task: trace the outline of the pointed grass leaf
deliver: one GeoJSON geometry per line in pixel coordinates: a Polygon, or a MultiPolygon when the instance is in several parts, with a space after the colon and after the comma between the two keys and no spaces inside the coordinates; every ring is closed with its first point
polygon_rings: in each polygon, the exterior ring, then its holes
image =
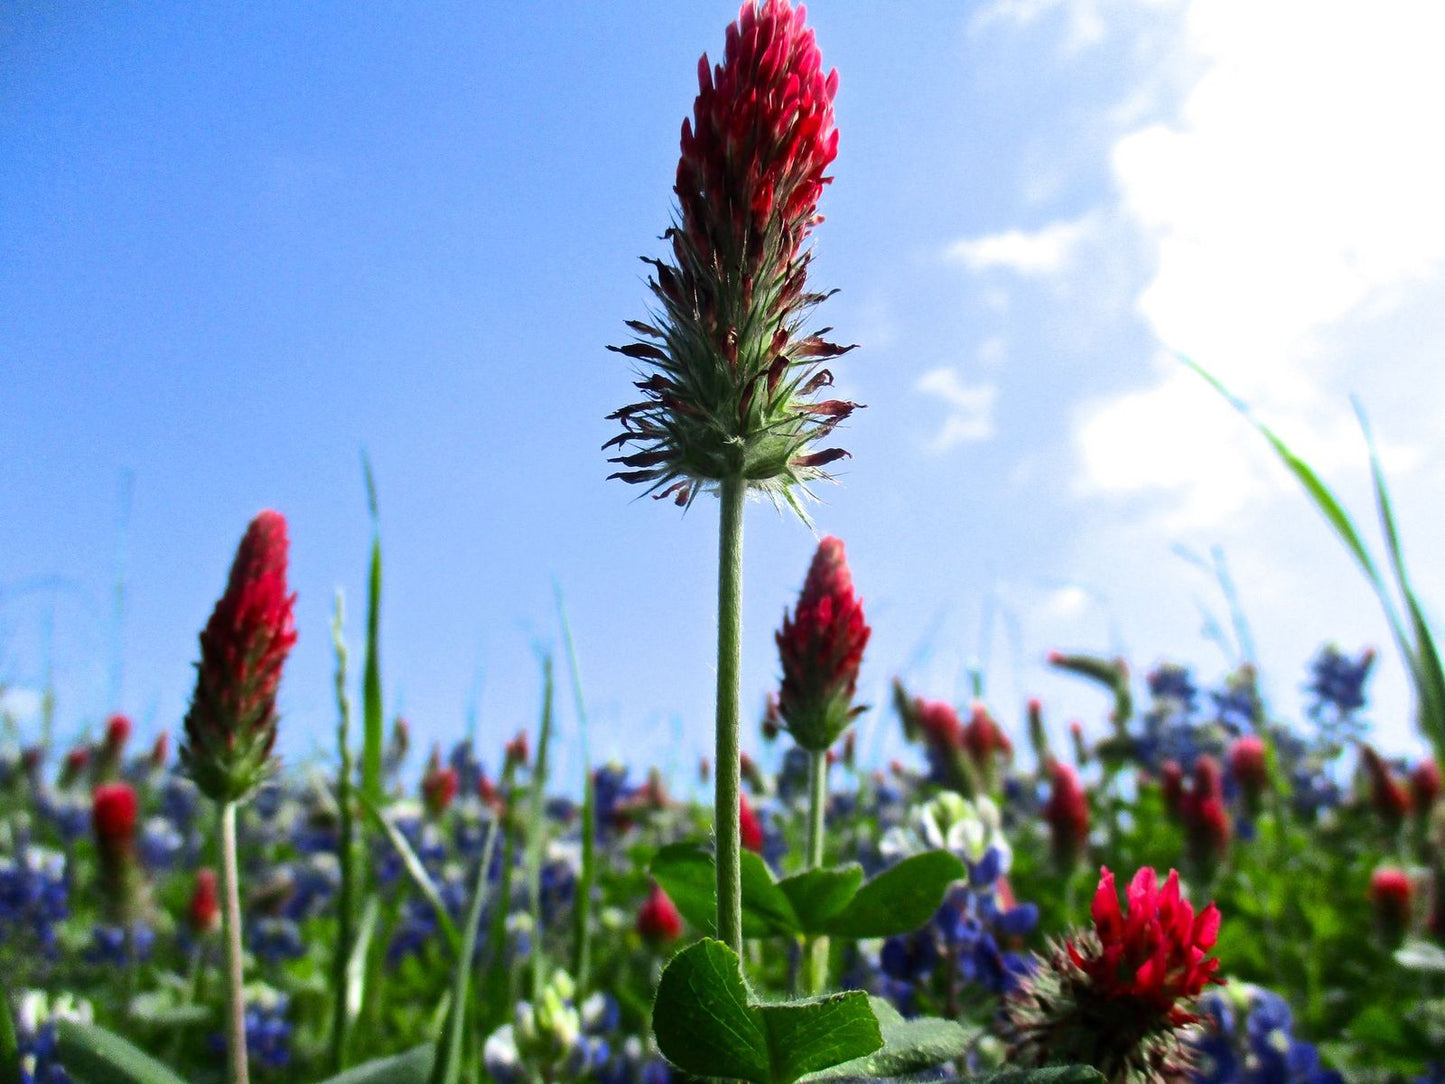
{"type": "Polygon", "coordinates": [[[705,938],[675,955],[661,975],[651,1019],[660,1051],[674,1066],[696,1076],[734,1078],[761,1084],[771,1084],[767,1033],[758,1012],[749,1003],[737,956],[720,941],[705,938]]]}
{"type": "Polygon", "coordinates": [[[497,834],[497,823],[493,822],[489,828],[484,844],[457,960],[454,965],[450,1003],[436,1049],[436,1054],[428,1084],[460,1084],[463,1043],[466,1026],[469,987],[478,930],[487,894],[487,878],[497,834]]]}
{"type": "Polygon", "coordinates": [[[962,861],[946,851],[936,850],[913,856],[886,870],[862,886],[843,910],[826,921],[825,928],[828,933],[855,938],[885,937],[910,932],[926,924],[937,910],[949,885],[966,875],[962,861]]]}
{"type": "MultiPolygon", "coordinates": [[[[714,933],[716,909],[716,880],[714,856],[697,843],[679,843],[663,847],[652,860],[650,870],[686,919],[708,937],[714,933]]],[[[740,858],[743,896],[743,933],[745,937],[758,938],[778,935],[791,936],[801,932],[801,927],[791,903],[759,855],[744,850],[740,858]]]]}
{"type": "Polygon", "coordinates": [[[653,1026],[660,1051],[679,1069],[697,1076],[734,1078],[758,1084],[793,1084],[804,1075],[871,1054],[884,1042],[866,994],[856,990],[803,1001],[774,1004],[755,1003],[750,997],[735,953],[721,942],[705,938],[674,956],[661,977],[653,1010],[653,1026]]]}
{"type": "Polygon", "coordinates": [[[419,857],[401,832],[363,795],[359,799],[363,808],[373,821],[380,827],[400,859],[410,879],[432,908],[450,948],[455,952],[460,951],[461,936],[444,903],[436,886],[419,857]]]}
{"type": "Polygon", "coordinates": [[[854,1061],[878,1051],[884,1043],[879,1024],[872,1011],[867,994],[859,989],[804,1001],[760,1006],[759,1011],[766,1027],[773,1084],[791,1084],[806,1075],[841,1063],[854,1061]]]}
{"type": "Polygon", "coordinates": [[[398,1055],[374,1060],[365,1063],[324,1081],[319,1084],[427,1084],[435,1058],[435,1049],[430,1043],[398,1055]]]}
{"type": "Polygon", "coordinates": [[[383,765],[383,708],[379,651],[379,626],[382,582],[382,558],[375,482],[369,458],[363,450],[363,466],[373,531],[368,582],[366,651],[363,676],[363,739],[362,790],[367,800],[379,805],[383,799],[382,777],[383,765]]]}
{"type": "Polygon", "coordinates": [[[863,868],[854,862],[843,866],[810,870],[785,878],[778,883],[779,888],[789,901],[803,931],[809,933],[824,932],[826,921],[842,911],[858,891],[864,880],[863,868]]]}
{"type": "Polygon", "coordinates": [[[365,1001],[367,977],[367,964],[371,943],[379,920],[380,902],[378,896],[372,895],[367,899],[357,931],[354,943],[344,971],[344,998],[345,1016],[348,1026],[358,1018],[365,1001]]]}
{"type": "Polygon", "coordinates": [[[954,1021],[931,1017],[906,1019],[885,999],[872,997],[869,1002],[881,1030],[883,1046],[873,1053],[810,1075],[804,1079],[809,1082],[818,1081],[890,1078],[916,1073],[964,1056],[979,1034],[979,1028],[969,1029],[954,1021]]]}
{"type": "Polygon", "coordinates": [[[0,985],[0,1084],[21,1084],[21,1065],[17,1034],[14,1025],[9,998],[4,988],[0,985]]]}
{"type": "Polygon", "coordinates": [[[568,659],[579,732],[579,741],[583,772],[583,796],[580,819],[582,849],[580,874],[573,910],[573,976],[578,987],[579,999],[585,998],[589,983],[591,951],[591,926],[590,915],[596,878],[595,840],[596,794],[591,765],[588,738],[588,725],[578,657],[560,584],[554,580],[554,591],[562,635],[568,659]]]}
{"type": "Polygon", "coordinates": [[[58,1043],[61,1061],[76,1084],[186,1084],[183,1079],[163,1064],[118,1035],[98,1026],[62,1018],[57,1024],[58,1043]]]}

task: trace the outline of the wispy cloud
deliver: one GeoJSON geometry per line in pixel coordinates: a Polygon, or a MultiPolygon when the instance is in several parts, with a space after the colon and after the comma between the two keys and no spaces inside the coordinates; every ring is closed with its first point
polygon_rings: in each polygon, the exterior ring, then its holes
{"type": "Polygon", "coordinates": [[[930,452],[941,454],[961,445],[991,440],[995,436],[994,410],[998,396],[998,387],[993,383],[965,384],[955,369],[940,366],[925,373],[915,382],[915,390],[942,401],[949,408],[942,427],[928,444],[930,452]]]}
{"type": "Polygon", "coordinates": [[[1025,276],[1047,276],[1057,274],[1069,266],[1080,243],[1092,229],[1092,219],[1087,217],[1078,220],[1055,222],[1033,232],[1015,229],[976,238],[956,240],[946,249],[945,258],[963,265],[974,272],[1000,268],[1025,276]]]}

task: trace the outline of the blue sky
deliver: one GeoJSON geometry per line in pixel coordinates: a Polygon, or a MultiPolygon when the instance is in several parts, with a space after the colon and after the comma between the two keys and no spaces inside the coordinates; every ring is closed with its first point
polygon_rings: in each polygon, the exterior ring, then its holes
{"type": "MultiPolygon", "coordinates": [[[[359,460],[365,446],[378,479],[385,558],[384,694],[425,739],[457,736],[475,703],[485,752],[536,717],[538,647],[556,643],[553,580],[565,593],[581,656],[596,752],[688,770],[710,741],[716,507],[702,500],[685,517],[605,479],[606,414],[629,399],[627,363],[604,350],[647,305],[640,255],[660,255],[681,120],[691,110],[697,54],[720,52],[729,4],[254,5],[226,12],[173,3],[64,13],[42,4],[9,6],[0,30],[0,367],[7,404],[0,432],[0,675],[22,715],[52,647],[63,736],[123,707],[148,731],[178,723],[189,694],[195,642],[249,516],[269,505],[290,518],[300,638],[283,690],[286,753],[303,760],[331,747],[331,597],[345,590],[350,641],[359,648],[369,530],[359,460]],[[116,625],[113,591],[124,569],[124,621],[116,625]]],[[[876,704],[895,672],[927,694],[963,698],[970,660],[987,659],[991,697],[1009,720],[1027,695],[1043,696],[1056,731],[1073,715],[1098,724],[1097,699],[1040,665],[1050,647],[1127,651],[1139,671],[1168,656],[1218,679],[1225,657],[1201,632],[1201,604],[1224,616],[1216,585],[1175,549],[1227,554],[1278,711],[1297,715],[1305,662],[1322,641],[1383,647],[1373,713],[1386,746],[1412,748],[1408,694],[1372,598],[1337,544],[1257,438],[1169,355],[1185,349],[1237,386],[1371,520],[1364,454],[1347,403],[1358,392],[1376,422],[1426,604],[1445,596],[1427,541],[1442,530],[1445,164],[1432,133],[1445,84],[1429,45],[1445,28],[1432,3],[1383,3],[1370,10],[1219,0],[1033,0],[892,4],[836,0],[809,8],[827,64],[840,70],[840,151],[817,237],[816,284],[842,290],[817,315],[858,349],[837,366],[841,394],[865,402],[843,441],[855,453],[814,509],[818,530],[844,537],[875,630],[862,685],[876,704]]],[[[815,539],[806,529],[758,504],[747,515],[744,698],[757,706],[777,673],[770,633],[801,582],[815,539]]],[[[881,757],[899,748],[893,718],[875,712],[863,747],[881,757]]]]}

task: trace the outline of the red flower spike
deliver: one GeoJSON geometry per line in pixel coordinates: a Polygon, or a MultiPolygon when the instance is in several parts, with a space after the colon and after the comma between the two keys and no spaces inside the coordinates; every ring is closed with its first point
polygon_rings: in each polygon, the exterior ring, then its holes
{"type": "Polygon", "coordinates": [[[1184,827],[1189,856],[1196,870],[1206,877],[1211,876],[1226,856],[1232,834],[1232,826],[1224,801],[1222,769],[1213,757],[1203,754],[1196,760],[1190,788],[1180,797],[1180,814],[1184,827]]]}
{"type": "Polygon", "coordinates": [[[1162,886],[1153,868],[1139,869],[1126,890],[1126,909],[1121,909],[1113,873],[1104,867],[1092,906],[1093,926],[1056,945],[1036,972],[1005,1000],[1003,1016],[1011,1066],[1030,1067],[1070,1062],[1094,1065],[1111,1084],[1162,1081],[1179,1084],[1189,1079],[1190,1053],[1184,1039],[1196,1018],[1189,1003],[1209,985],[1224,982],[1216,974],[1220,961],[1207,956],[1217,938],[1221,916],[1212,902],[1198,914],[1182,895],[1177,872],[1172,870],[1162,886]]]}
{"type": "Polygon", "coordinates": [[[459,776],[453,768],[440,766],[427,772],[422,781],[423,800],[429,813],[434,817],[440,817],[445,813],[455,799],[459,786],[459,776]]]}
{"type": "Polygon", "coordinates": [[[137,797],[133,788],[126,783],[107,783],[96,788],[92,797],[92,822],[98,846],[103,851],[119,848],[129,849],[133,845],[138,813],[137,797]]]}
{"type": "Polygon", "coordinates": [[[762,826],[755,812],[744,794],[740,794],[739,819],[741,844],[744,848],[761,854],[764,838],[762,826]]]}
{"type": "Polygon", "coordinates": [[[1364,746],[1361,755],[1361,767],[1368,781],[1370,802],[1390,831],[1397,830],[1411,808],[1411,794],[1376,750],[1369,746],[1364,746]]]}
{"type": "Polygon", "coordinates": [[[639,910],[636,923],[637,932],[650,945],[660,948],[676,940],[682,934],[682,919],[674,903],[660,885],[654,882],[647,899],[639,910]]]}
{"type": "Polygon", "coordinates": [[[239,546],[224,593],[201,634],[197,684],[185,722],[185,737],[180,750],[181,765],[203,793],[216,802],[234,802],[251,794],[271,770],[278,719],[275,702],[284,662],[296,639],[293,616],[295,596],[287,591],[287,534],[285,518],[275,511],[264,511],[251,522],[239,546]]]}
{"type": "Polygon", "coordinates": [[[105,733],[105,743],[107,747],[117,750],[123,747],[130,737],[133,728],[131,720],[124,714],[116,713],[109,717],[106,724],[105,733]]]}
{"type": "Polygon", "coordinates": [[[194,889],[187,908],[186,919],[194,936],[203,936],[213,932],[220,927],[220,914],[217,876],[213,869],[203,868],[197,871],[194,889]]]}
{"type": "Polygon", "coordinates": [[[136,857],[135,838],[138,816],[138,806],[136,792],[128,783],[112,782],[95,787],[92,797],[92,824],[96,842],[101,886],[108,912],[118,922],[127,922],[137,917],[144,906],[144,887],[136,857]]]}
{"type": "Polygon", "coordinates": [[[1409,778],[1412,806],[1420,817],[1428,816],[1440,795],[1442,787],[1441,773],[1438,765],[1432,758],[1420,761],[1411,772],[1409,778]]]}
{"type": "Polygon", "coordinates": [[[170,740],[168,731],[162,731],[156,736],[149,755],[149,759],[152,767],[158,770],[164,768],[169,756],[169,744],[170,740]]]}
{"type": "Polygon", "coordinates": [[[821,541],[813,558],[794,613],[784,615],[782,627],[775,635],[783,674],[778,700],[779,712],[787,729],[801,747],[813,752],[826,751],[863,709],[853,705],[860,665],[871,631],[864,618],[861,599],[856,598],[843,542],[829,535],[821,541]]]}
{"type": "Polygon", "coordinates": [[[1090,823],[1090,812],[1087,797],[1075,769],[1055,760],[1050,768],[1051,782],[1050,797],[1043,810],[1043,816],[1050,829],[1051,848],[1054,860],[1059,869],[1064,872],[1072,871],[1082,857],[1087,846],[1090,823]]]}
{"type": "Polygon", "coordinates": [[[1410,923],[1413,895],[1413,885],[1407,873],[1399,868],[1379,868],[1372,875],[1369,894],[1375,914],[1377,926],[1383,939],[1391,946],[1398,945],[1403,939],[1410,923]]]}
{"type": "Polygon", "coordinates": [[[805,27],[805,12],[784,0],[748,0],[727,32],[723,63],[713,66],[702,56],[692,118],[683,121],[675,186],[679,212],[670,231],[671,261],[647,260],[655,271],[649,284],[659,308],[650,320],[628,322],[638,340],[612,349],[653,368],[636,382],[645,398],[612,414],[624,430],[604,447],[641,446],[610,460],[626,468],[612,475],[687,505],[701,488],[734,476],[798,508],[792,486],[825,476],[822,467],[846,454],[841,448],[810,450],[857,406],[845,401],[812,402],[809,397],[833,379],[820,362],[850,350],[801,331],[807,312],[824,297],[807,289],[808,237],[820,221],[816,206],[838,147],[832,104],[837,88],[836,72],[824,75],[813,32],[805,27]]]}
{"type": "Polygon", "coordinates": [[[1262,739],[1255,735],[1246,735],[1235,741],[1227,753],[1230,771],[1243,793],[1246,806],[1252,815],[1258,814],[1263,794],[1269,783],[1269,777],[1266,748],[1262,739]]]}

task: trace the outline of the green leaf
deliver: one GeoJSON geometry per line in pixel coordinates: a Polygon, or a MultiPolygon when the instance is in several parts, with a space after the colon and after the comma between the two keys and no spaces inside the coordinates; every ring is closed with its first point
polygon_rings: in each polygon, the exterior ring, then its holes
{"type": "Polygon", "coordinates": [[[1027,1069],[1006,1069],[970,1079],[970,1084],[1097,1084],[1104,1079],[1096,1069],[1085,1065],[1066,1065],[1027,1069]]]}
{"type": "Polygon", "coordinates": [[[962,861],[946,851],[936,850],[913,856],[888,869],[862,886],[845,908],[825,923],[826,932],[856,938],[885,937],[912,931],[926,924],[937,910],[949,885],[966,874],[962,861]]]}
{"type": "Polygon", "coordinates": [[[853,899],[864,879],[863,868],[854,862],[843,866],[809,870],[781,880],[777,886],[787,898],[804,932],[813,933],[824,931],[824,922],[840,912],[853,899]]]}
{"type": "MultiPolygon", "coordinates": [[[[651,863],[650,872],[672,899],[685,918],[708,937],[714,933],[716,909],[716,877],[714,856],[697,843],[678,843],[661,848],[651,863]]],[[[743,933],[745,937],[758,938],[778,935],[793,936],[802,931],[790,902],[761,858],[753,852],[744,850],[741,856],[743,900],[743,933]]]]}
{"type": "Polygon", "coordinates": [[[724,943],[705,938],[672,957],[660,980],[653,1010],[653,1027],[661,1053],[676,1067],[697,1076],[735,1078],[762,1084],[771,1084],[766,1030],[756,1010],[749,1003],[737,956],[724,943]]]}
{"type": "Polygon", "coordinates": [[[534,939],[530,956],[532,971],[532,990],[541,992],[546,982],[547,973],[546,956],[540,935],[544,927],[541,897],[541,871],[545,854],[546,834],[549,821],[545,814],[548,757],[553,723],[554,684],[552,658],[549,653],[542,659],[543,677],[543,701],[537,752],[530,784],[530,815],[527,823],[525,861],[533,928],[539,935],[534,939]]]}
{"type": "Polygon", "coordinates": [[[697,1076],[735,1078],[758,1084],[793,1084],[804,1075],[870,1054],[884,1042],[866,995],[858,990],[809,1000],[763,1005],[751,1000],[735,953],[721,942],[705,938],[674,956],[661,976],[653,1011],[653,1026],[660,1050],[677,1068],[697,1076]]]}
{"type": "Polygon", "coordinates": [[[430,1043],[399,1055],[370,1061],[328,1079],[319,1084],[427,1084],[435,1058],[435,1049],[430,1043]]]}
{"type": "Polygon", "coordinates": [[[379,652],[379,625],[382,576],[382,560],[375,483],[368,455],[363,451],[363,465],[373,532],[368,585],[366,653],[363,678],[363,711],[364,735],[362,773],[362,791],[367,800],[379,806],[383,799],[382,779],[383,761],[383,710],[379,652]]]}
{"type": "Polygon", "coordinates": [[[854,990],[804,1001],[758,1007],[766,1027],[773,1084],[791,1084],[807,1074],[866,1056],[881,1048],[884,1041],[865,992],[854,990]]]}
{"type": "Polygon", "coordinates": [[[462,1050],[467,1012],[469,985],[477,934],[487,893],[487,878],[497,834],[497,825],[494,821],[489,828],[478,867],[475,884],[458,957],[454,965],[450,1005],[436,1050],[436,1055],[428,1084],[458,1084],[461,1072],[462,1050]]]}
{"type": "Polygon", "coordinates": [[[61,1060],[73,1080],[80,1084],[185,1084],[184,1080],[164,1065],[119,1036],[98,1026],[62,1018],[57,1024],[58,1042],[61,1060]]]}
{"type": "Polygon", "coordinates": [[[883,1047],[870,1055],[840,1064],[807,1077],[806,1081],[894,1077],[918,1072],[964,1056],[978,1033],[978,1029],[971,1030],[954,1021],[925,1017],[906,1020],[886,999],[870,998],[870,1004],[881,1028],[883,1047]]]}
{"type": "Polygon", "coordinates": [[[0,985],[0,1084],[21,1084],[21,1067],[17,1036],[14,1025],[8,995],[0,985]]]}
{"type": "Polygon", "coordinates": [[[344,996],[345,1014],[348,1025],[355,1022],[364,1004],[367,972],[367,959],[374,934],[379,920],[380,900],[375,894],[367,898],[351,953],[344,970],[345,980],[344,996]]]}
{"type": "Polygon", "coordinates": [[[431,906],[450,948],[455,952],[461,949],[461,936],[445,905],[435,884],[426,870],[422,862],[401,832],[363,795],[359,799],[363,808],[375,823],[379,825],[397,853],[413,883],[431,906]]]}

